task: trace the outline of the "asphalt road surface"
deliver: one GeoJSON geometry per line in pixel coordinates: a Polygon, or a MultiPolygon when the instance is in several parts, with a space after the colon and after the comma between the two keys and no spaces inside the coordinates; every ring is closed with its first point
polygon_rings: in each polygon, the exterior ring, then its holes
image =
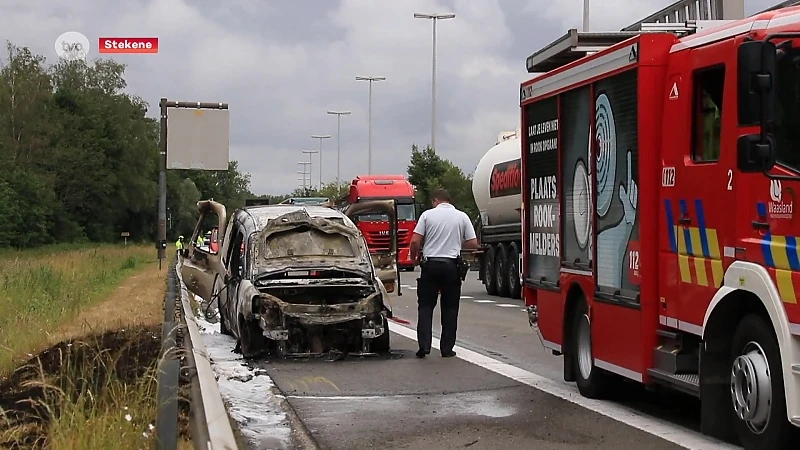
{"type": "MultiPolygon", "coordinates": [[[[702,449],[737,448],[699,435],[699,406],[694,399],[648,393],[633,385],[622,394],[620,402],[596,401],[581,397],[575,386],[562,380],[561,360],[542,347],[534,330],[529,327],[522,301],[488,296],[473,271],[469,274],[462,291],[456,358],[441,358],[437,350],[423,360],[415,358],[416,274],[403,272],[402,277],[402,295],[392,298],[395,317],[411,324],[390,323],[393,352],[388,356],[369,358],[348,358],[340,361],[310,360],[265,361],[259,365],[267,371],[319,445],[325,449],[461,449],[674,449],[685,448],[702,449]]],[[[438,324],[433,330],[438,338],[438,324]]]]}

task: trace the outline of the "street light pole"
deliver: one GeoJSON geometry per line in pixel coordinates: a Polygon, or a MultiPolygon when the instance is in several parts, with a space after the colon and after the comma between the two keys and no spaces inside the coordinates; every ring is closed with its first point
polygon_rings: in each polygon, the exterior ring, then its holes
{"type": "Polygon", "coordinates": [[[432,20],[433,37],[432,42],[432,98],[431,121],[431,146],[435,151],[436,147],[435,140],[436,116],[436,34],[436,28],[438,20],[450,19],[455,18],[455,14],[432,14],[414,13],[414,18],[424,19],[428,19],[432,20]]]}
{"type": "MultiPolygon", "coordinates": [[[[309,158],[308,164],[309,182],[309,188],[313,188],[313,185],[311,177],[312,167],[313,166],[312,161],[312,156],[310,155],[315,154],[320,152],[317,150],[303,150],[302,152],[306,154],[308,154],[309,158]]],[[[321,179],[320,181],[320,190],[321,188],[321,179]]]]}
{"type": "Polygon", "coordinates": [[[341,115],[350,115],[352,111],[332,111],[328,110],[327,114],[337,116],[337,173],[336,182],[337,196],[339,192],[340,182],[340,161],[341,125],[341,115]]]}
{"type": "Polygon", "coordinates": [[[371,147],[372,143],[372,133],[371,129],[372,125],[372,83],[375,81],[383,81],[387,78],[381,76],[375,77],[361,76],[357,76],[354,78],[358,81],[369,81],[369,92],[368,115],[368,174],[372,175],[372,151],[371,147]]]}
{"type": "Polygon", "coordinates": [[[329,135],[312,135],[311,137],[314,139],[318,139],[319,141],[319,175],[320,189],[322,189],[322,140],[325,139],[331,138],[331,136],[329,135]]]}
{"type": "Polygon", "coordinates": [[[584,0],[583,7],[583,32],[588,32],[589,30],[589,0],[584,0]]]}
{"type": "Polygon", "coordinates": [[[310,165],[310,162],[303,161],[296,163],[303,166],[303,171],[298,171],[299,174],[303,174],[303,190],[306,195],[307,195],[306,175],[310,175],[310,171],[306,169],[306,165],[310,165]]]}

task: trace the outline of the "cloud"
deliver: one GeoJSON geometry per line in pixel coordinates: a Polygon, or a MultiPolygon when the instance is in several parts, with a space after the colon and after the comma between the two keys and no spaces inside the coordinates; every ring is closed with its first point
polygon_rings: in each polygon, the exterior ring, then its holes
{"type": "MultiPolygon", "coordinates": [[[[356,75],[385,76],[386,81],[373,84],[373,173],[405,173],[412,142],[425,146],[430,141],[432,21],[413,18],[413,13],[456,13],[456,19],[440,21],[437,26],[437,146],[440,153],[471,174],[480,157],[493,145],[499,132],[519,127],[518,84],[531,76],[525,72],[525,57],[582,23],[582,0],[484,0],[480,1],[430,0],[313,0],[274,2],[251,0],[131,0],[91,0],[72,2],[49,0],[1,1],[0,27],[6,38],[55,60],[54,41],[63,31],[82,31],[95,47],[100,36],[158,36],[161,42],[158,55],[118,55],[113,58],[127,64],[128,89],[150,102],[152,116],[161,96],[174,100],[228,102],[231,109],[231,158],[252,175],[252,190],[257,193],[284,193],[298,186],[298,161],[308,160],[301,151],[319,146],[310,134],[333,134],[323,145],[323,178],[328,182],[336,177],[336,117],[325,114],[328,109],[352,110],[352,115],[341,117],[341,177],[345,180],[367,171],[367,83],[354,80],[356,75]]],[[[591,29],[617,30],[671,3],[662,0],[592,2],[591,29]]],[[[767,1],[747,1],[748,12],[769,7],[767,1]]],[[[311,172],[314,184],[318,181],[317,155],[311,172]]]]}

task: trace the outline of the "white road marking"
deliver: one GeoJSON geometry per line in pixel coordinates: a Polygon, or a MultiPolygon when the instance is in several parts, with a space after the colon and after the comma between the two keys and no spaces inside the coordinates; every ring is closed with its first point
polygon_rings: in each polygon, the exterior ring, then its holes
{"type": "Polygon", "coordinates": [[[527,312],[527,310],[525,309],[521,309],[522,312],[527,312]]]}
{"type": "MultiPolygon", "coordinates": [[[[673,443],[696,450],[729,449],[740,449],[740,447],[731,445],[695,432],[678,427],[665,420],[653,417],[646,417],[635,411],[617,404],[591,399],[581,396],[576,389],[568,389],[558,383],[544,377],[456,345],[454,349],[458,358],[478,366],[567,401],[673,443]]],[[[391,331],[416,342],[416,330],[390,321],[389,326],[391,331]]],[[[439,349],[439,339],[432,337],[432,348],[439,349]]]]}
{"type": "Polygon", "coordinates": [[[474,302],[479,303],[495,303],[495,301],[491,300],[474,300],[474,302]]]}
{"type": "Polygon", "coordinates": [[[500,307],[509,308],[516,308],[520,305],[506,304],[497,304],[496,306],[500,307]]]}
{"type": "Polygon", "coordinates": [[[471,296],[465,296],[463,295],[459,298],[464,299],[473,299],[473,297],[471,296]]]}

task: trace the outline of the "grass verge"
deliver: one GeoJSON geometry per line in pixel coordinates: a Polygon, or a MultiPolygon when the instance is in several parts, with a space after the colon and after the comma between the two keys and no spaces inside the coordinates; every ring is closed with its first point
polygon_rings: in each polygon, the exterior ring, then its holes
{"type": "Polygon", "coordinates": [[[59,246],[50,252],[40,249],[29,252],[21,251],[5,251],[0,254],[0,304],[3,308],[3,313],[0,317],[0,377],[12,369],[23,358],[39,351],[54,343],[52,333],[65,323],[103,298],[123,279],[148,262],[155,264],[154,250],[146,246],[135,246],[107,245],[80,249],[59,246]]]}
{"type": "MultiPolygon", "coordinates": [[[[6,378],[0,377],[0,448],[28,449],[33,448],[71,449],[154,448],[153,429],[156,412],[157,371],[167,267],[159,271],[152,249],[145,247],[127,247],[106,246],[89,249],[59,251],[53,254],[21,254],[0,270],[0,302],[8,302],[21,316],[12,321],[1,317],[16,328],[7,331],[0,325],[0,342],[4,342],[6,378]],[[36,308],[25,308],[26,301],[18,297],[26,292],[35,299],[36,308]],[[48,349],[32,357],[20,356],[49,345],[48,349]],[[27,359],[25,364],[12,372],[8,369],[21,359],[27,359]],[[24,277],[23,283],[9,275],[24,277]],[[29,343],[15,334],[28,336],[29,343]]],[[[188,408],[182,400],[181,436],[179,448],[191,448],[185,414],[188,408]]],[[[0,261],[7,260],[8,253],[0,254],[0,261]]]]}

